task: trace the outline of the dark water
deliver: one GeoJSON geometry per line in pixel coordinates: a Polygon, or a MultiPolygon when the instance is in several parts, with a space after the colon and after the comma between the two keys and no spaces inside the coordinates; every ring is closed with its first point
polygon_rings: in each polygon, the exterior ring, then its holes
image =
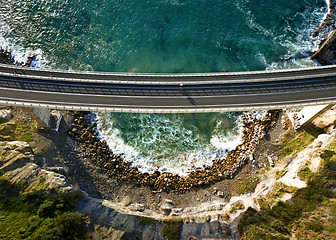
{"type": "Polygon", "coordinates": [[[305,0],[281,1],[263,0],[142,0],[60,0],[52,1],[34,0],[16,1],[0,0],[0,8],[2,36],[7,40],[26,49],[41,49],[52,65],[62,68],[85,69],[100,71],[171,72],[206,72],[260,70],[282,62],[301,51],[309,51],[313,44],[309,43],[309,35],[321,20],[321,7],[326,5],[324,0],[305,0]]]}

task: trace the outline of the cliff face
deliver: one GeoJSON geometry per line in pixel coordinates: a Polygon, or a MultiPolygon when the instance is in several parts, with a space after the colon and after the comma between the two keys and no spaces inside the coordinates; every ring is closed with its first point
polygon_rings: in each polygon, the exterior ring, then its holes
{"type": "Polygon", "coordinates": [[[336,1],[332,0],[330,3],[329,12],[319,28],[313,33],[312,37],[320,44],[320,48],[318,50],[310,59],[318,61],[321,65],[331,65],[336,64],[336,33],[335,35],[336,29],[336,1]]]}
{"type": "Polygon", "coordinates": [[[334,30],[330,35],[323,43],[318,50],[311,58],[311,59],[316,60],[321,64],[324,65],[329,65],[336,64],[336,30],[334,30]]]}

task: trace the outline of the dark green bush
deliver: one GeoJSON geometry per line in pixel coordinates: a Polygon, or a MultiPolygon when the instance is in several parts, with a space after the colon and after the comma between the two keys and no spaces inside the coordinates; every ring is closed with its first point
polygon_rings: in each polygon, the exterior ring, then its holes
{"type": "Polygon", "coordinates": [[[5,177],[0,177],[0,214],[1,218],[0,225],[0,239],[34,239],[38,240],[45,239],[88,239],[87,234],[87,218],[80,213],[73,210],[75,206],[81,197],[81,193],[70,193],[47,195],[43,192],[35,192],[25,193],[21,191],[17,185],[11,184],[5,177]]]}
{"type": "Polygon", "coordinates": [[[55,230],[62,239],[74,239],[79,238],[85,236],[85,235],[87,231],[87,218],[84,217],[81,213],[77,212],[66,212],[61,215],[57,216],[55,220],[55,230]]]}

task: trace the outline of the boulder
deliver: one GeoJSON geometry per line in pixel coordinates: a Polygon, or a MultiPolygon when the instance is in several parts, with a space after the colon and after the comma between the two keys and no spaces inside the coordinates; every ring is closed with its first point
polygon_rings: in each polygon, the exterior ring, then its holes
{"type": "Polygon", "coordinates": [[[163,214],[168,216],[171,212],[172,210],[171,206],[166,203],[165,203],[161,205],[160,208],[160,209],[163,214]]]}
{"type": "Polygon", "coordinates": [[[12,112],[10,110],[2,109],[0,111],[0,119],[9,120],[12,118],[12,112]]]}
{"type": "Polygon", "coordinates": [[[173,201],[169,199],[165,199],[165,203],[167,203],[169,205],[174,205],[173,201]]]}
{"type": "Polygon", "coordinates": [[[181,214],[183,210],[182,208],[174,208],[172,209],[171,210],[171,216],[177,216],[181,214]]]}
{"type": "Polygon", "coordinates": [[[220,191],[218,191],[217,193],[217,197],[218,196],[222,198],[224,198],[224,192],[220,191]]]}
{"type": "Polygon", "coordinates": [[[134,204],[129,205],[129,209],[132,211],[134,211],[143,212],[145,209],[145,205],[138,203],[134,204]]]}

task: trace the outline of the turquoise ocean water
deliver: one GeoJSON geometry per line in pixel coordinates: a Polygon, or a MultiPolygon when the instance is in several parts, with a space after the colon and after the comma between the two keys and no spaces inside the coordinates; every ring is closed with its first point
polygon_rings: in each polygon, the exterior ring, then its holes
{"type": "MultiPolygon", "coordinates": [[[[82,0],[32,0],[16,1],[0,0],[0,46],[12,51],[18,60],[24,60],[27,56],[33,54],[38,58],[35,64],[39,67],[96,71],[170,73],[238,71],[306,67],[316,64],[304,58],[317,48],[309,36],[322,20],[324,15],[322,9],[327,3],[323,0],[294,0],[290,1],[252,0],[82,0]]],[[[233,148],[240,141],[239,120],[240,113],[182,114],[139,114],[97,113],[100,122],[101,136],[107,139],[112,149],[147,169],[158,167],[162,170],[167,170],[185,173],[190,164],[201,165],[224,155],[226,150],[233,148]]]]}

